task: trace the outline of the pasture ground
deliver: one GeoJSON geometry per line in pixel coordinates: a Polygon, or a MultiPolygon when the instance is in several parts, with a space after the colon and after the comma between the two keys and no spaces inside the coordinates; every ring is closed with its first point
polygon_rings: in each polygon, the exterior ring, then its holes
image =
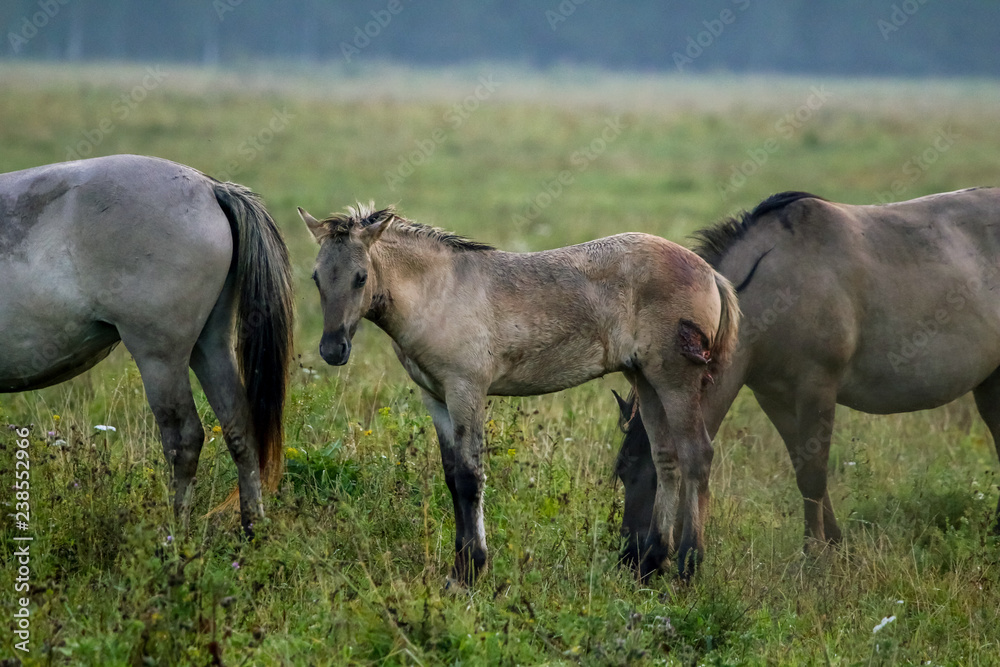
{"type": "MultiPolygon", "coordinates": [[[[996,183],[1000,141],[995,115],[1000,91],[995,83],[632,77],[566,70],[541,75],[487,66],[435,72],[379,66],[343,69],[203,72],[174,67],[4,65],[0,72],[0,172],[84,156],[128,152],[163,156],[259,190],[286,235],[295,265],[298,317],[295,364],[286,425],[288,473],[254,545],[239,541],[234,517],[200,518],[234,484],[235,472],[200,389],[195,396],[207,431],[190,533],[182,535],[169,512],[166,466],[137,371],[122,348],[91,372],[53,389],[0,397],[0,423],[31,427],[30,655],[13,651],[16,610],[13,507],[14,433],[0,434],[0,657],[47,665],[634,664],[1000,664],[1000,544],[987,533],[997,498],[997,456],[970,399],[918,414],[874,418],[840,409],[831,462],[832,497],[846,537],[843,547],[811,559],[801,555],[802,505],[782,442],[747,392],[740,396],[717,439],[707,563],[690,586],[662,577],[643,586],[616,565],[622,501],[610,471],[619,440],[611,388],[625,389],[615,376],[549,397],[493,400],[489,411],[486,512],[492,567],[470,592],[442,588],[453,554],[453,517],[430,420],[381,332],[365,324],[346,368],[329,368],[317,356],[321,319],[310,275],[315,249],[294,210],[300,204],[318,216],[359,200],[398,204],[404,215],[510,249],[544,249],[631,229],[676,239],[779,190],[804,189],[838,201],[868,203],[996,183]]],[[[914,332],[900,332],[900,344],[917,343],[914,332]]]]}

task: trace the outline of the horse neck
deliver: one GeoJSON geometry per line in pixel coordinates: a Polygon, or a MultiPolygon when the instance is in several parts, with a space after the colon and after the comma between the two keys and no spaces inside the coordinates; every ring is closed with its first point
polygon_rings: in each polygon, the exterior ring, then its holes
{"type": "Polygon", "coordinates": [[[408,323],[420,313],[429,296],[433,296],[436,292],[433,286],[441,282],[443,273],[452,271],[452,250],[430,240],[388,237],[388,233],[372,246],[370,257],[375,276],[373,302],[368,317],[394,338],[407,327],[408,323]]]}

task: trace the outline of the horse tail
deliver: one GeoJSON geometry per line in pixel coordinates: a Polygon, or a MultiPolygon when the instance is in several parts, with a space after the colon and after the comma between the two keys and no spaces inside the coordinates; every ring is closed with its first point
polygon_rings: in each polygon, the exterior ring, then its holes
{"type": "Polygon", "coordinates": [[[730,281],[717,272],[713,271],[715,282],[721,301],[721,313],[718,328],[710,352],[713,362],[723,369],[728,363],[738,343],[738,333],[741,316],[736,291],[730,281]]]}
{"type": "MultiPolygon", "coordinates": [[[[236,354],[249,405],[253,435],[256,442],[262,488],[271,491],[277,490],[283,473],[283,418],[292,345],[293,307],[291,271],[287,248],[277,227],[258,195],[240,184],[215,182],[213,186],[216,199],[232,226],[235,241],[234,264],[238,296],[236,320],[236,354]]],[[[237,487],[213,512],[238,505],[239,492],[237,487]]]]}

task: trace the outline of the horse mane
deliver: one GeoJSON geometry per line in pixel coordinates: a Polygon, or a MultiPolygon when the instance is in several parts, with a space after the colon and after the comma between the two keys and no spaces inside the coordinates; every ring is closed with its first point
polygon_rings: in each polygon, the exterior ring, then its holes
{"type": "Polygon", "coordinates": [[[494,247],[441,229],[409,220],[397,214],[395,207],[390,205],[382,209],[376,209],[374,202],[370,202],[366,205],[358,202],[356,206],[347,206],[347,213],[336,213],[321,221],[326,230],[325,238],[349,234],[352,229],[363,228],[388,220],[395,221],[389,230],[401,235],[432,240],[455,250],[466,251],[478,251],[495,250],[494,247]]]}
{"type": "MultiPolygon", "coordinates": [[[[745,210],[714,225],[695,232],[692,236],[694,240],[694,251],[715,269],[727,251],[738,241],[765,215],[782,209],[792,203],[807,198],[826,200],[814,194],[798,191],[789,191],[775,194],[762,201],[751,212],[745,210]]],[[[791,227],[784,218],[781,223],[787,227],[791,227]]]]}

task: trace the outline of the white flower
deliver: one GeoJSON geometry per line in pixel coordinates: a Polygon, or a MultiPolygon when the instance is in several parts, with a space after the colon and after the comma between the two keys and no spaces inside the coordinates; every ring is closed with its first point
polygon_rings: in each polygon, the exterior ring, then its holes
{"type": "Polygon", "coordinates": [[[892,622],[896,620],[896,616],[894,615],[888,617],[883,617],[880,623],[876,625],[873,629],[873,634],[877,633],[887,625],[892,622]]]}
{"type": "Polygon", "coordinates": [[[116,427],[108,425],[97,425],[94,427],[96,430],[105,431],[109,431],[114,432],[117,430],[116,427]]]}

